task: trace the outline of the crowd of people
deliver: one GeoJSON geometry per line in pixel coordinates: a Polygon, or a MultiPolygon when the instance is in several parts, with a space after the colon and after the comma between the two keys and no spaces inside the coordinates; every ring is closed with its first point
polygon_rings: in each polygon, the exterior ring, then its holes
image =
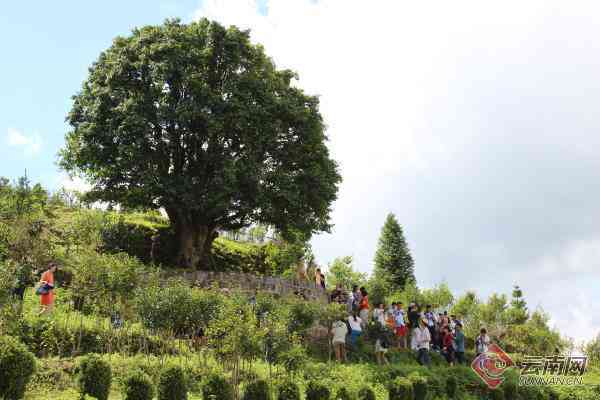
{"type": "MultiPolygon", "coordinates": [[[[413,302],[405,309],[403,302],[393,302],[388,305],[381,303],[374,308],[370,308],[368,291],[363,287],[354,286],[348,293],[339,285],[330,293],[330,301],[346,305],[347,318],[336,321],[333,325],[331,334],[337,362],[347,362],[346,346],[348,342],[353,347],[366,330],[369,323],[376,325],[375,336],[370,338],[374,344],[378,364],[389,364],[386,355],[390,347],[395,346],[401,349],[411,349],[420,365],[430,366],[431,361],[430,352],[435,351],[442,355],[450,365],[465,364],[465,336],[463,330],[463,322],[455,315],[448,315],[447,311],[435,312],[432,305],[422,306],[413,302]]],[[[486,330],[482,328],[475,342],[475,354],[487,352],[490,340],[486,330]]]]}

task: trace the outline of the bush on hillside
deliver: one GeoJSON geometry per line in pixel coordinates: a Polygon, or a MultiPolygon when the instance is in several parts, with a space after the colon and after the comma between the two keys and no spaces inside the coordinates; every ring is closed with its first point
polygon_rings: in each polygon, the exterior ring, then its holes
{"type": "Polygon", "coordinates": [[[413,394],[415,400],[425,400],[427,396],[428,390],[428,384],[427,379],[420,375],[415,373],[409,375],[409,379],[413,385],[413,394]]]}
{"type": "Polygon", "coordinates": [[[226,381],[224,377],[214,374],[207,379],[202,388],[202,395],[204,400],[233,400],[234,396],[233,387],[226,381]]]}
{"type": "Polygon", "coordinates": [[[306,400],[329,400],[331,394],[329,388],[321,383],[312,381],[310,381],[306,390],[306,400]]]}
{"type": "Polygon", "coordinates": [[[0,336],[0,398],[15,400],[24,398],[26,387],[36,368],[35,357],[27,349],[24,345],[20,343],[14,338],[7,336],[0,336]]]}
{"type": "Polygon", "coordinates": [[[151,379],[147,374],[140,370],[138,370],[127,376],[123,382],[123,396],[125,400],[153,400],[155,393],[155,391],[153,383],[151,379]]]}
{"type": "Polygon", "coordinates": [[[358,400],[376,400],[376,396],[373,390],[369,387],[362,387],[358,392],[358,400]]]}
{"type": "Polygon", "coordinates": [[[137,291],[135,298],[136,309],[144,325],[149,329],[170,331],[178,335],[189,335],[193,333],[200,327],[207,327],[218,314],[225,300],[222,294],[214,290],[204,290],[190,287],[188,283],[174,280],[163,286],[155,285],[137,291]]]}
{"type": "Polygon", "coordinates": [[[446,378],[446,393],[449,399],[454,399],[457,397],[458,387],[457,381],[456,377],[455,377],[451,375],[446,378]]]}
{"type": "Polygon", "coordinates": [[[353,398],[345,387],[340,387],[342,388],[339,388],[335,395],[334,400],[353,400],[353,398]]]}
{"type": "Polygon", "coordinates": [[[248,384],[245,389],[244,394],[241,400],[270,400],[271,396],[270,389],[266,381],[262,380],[258,380],[248,384]]]}
{"type": "Polygon", "coordinates": [[[399,377],[392,381],[389,387],[389,400],[413,400],[413,385],[411,381],[405,378],[399,377]]]}
{"type": "Polygon", "coordinates": [[[497,387],[496,389],[490,390],[489,395],[490,400],[503,400],[505,399],[503,387],[497,387]]]}
{"type": "Polygon", "coordinates": [[[186,378],[183,369],[178,366],[170,366],[163,370],[160,375],[158,390],[158,400],[187,400],[188,396],[188,387],[186,378]]]}
{"type": "Polygon", "coordinates": [[[515,382],[511,380],[510,381],[506,381],[503,385],[504,397],[507,399],[517,399],[518,395],[518,388],[516,382],[515,382]]]}
{"type": "Polygon", "coordinates": [[[298,386],[294,381],[289,380],[284,382],[279,386],[278,391],[277,400],[301,400],[300,390],[298,386]]]}
{"type": "Polygon", "coordinates": [[[77,369],[79,391],[80,391],[82,397],[88,395],[99,400],[108,400],[112,379],[112,373],[110,364],[95,354],[91,354],[80,359],[77,369]]]}

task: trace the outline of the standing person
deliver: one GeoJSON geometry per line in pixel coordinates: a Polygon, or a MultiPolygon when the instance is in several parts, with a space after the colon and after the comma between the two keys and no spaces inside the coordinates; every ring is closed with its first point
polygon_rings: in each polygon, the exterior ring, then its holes
{"type": "Polygon", "coordinates": [[[333,336],[332,341],[336,357],[337,362],[346,362],[347,360],[346,350],[345,346],[346,342],[346,337],[348,333],[348,325],[340,319],[334,322],[332,327],[331,334],[333,336]]]}
{"type": "Polygon", "coordinates": [[[451,315],[449,321],[449,326],[451,333],[454,333],[456,325],[456,317],[455,315],[451,315]]]}
{"type": "Polygon", "coordinates": [[[414,332],[415,337],[414,341],[417,352],[417,360],[421,365],[428,366],[430,365],[430,358],[429,353],[431,337],[429,331],[427,327],[427,320],[422,318],[419,322],[419,326],[414,332]]]}
{"type": "Polygon", "coordinates": [[[442,332],[442,353],[450,366],[454,366],[454,338],[451,332],[449,327],[445,327],[442,332]]]}
{"type": "Polygon", "coordinates": [[[354,311],[355,295],[356,285],[354,285],[352,291],[349,291],[347,295],[346,302],[347,300],[346,306],[347,304],[347,312],[350,316],[354,311]]]}
{"type": "Polygon", "coordinates": [[[462,330],[462,323],[460,322],[456,324],[454,342],[456,354],[456,360],[458,364],[466,364],[465,355],[465,338],[464,334],[462,330]]]}
{"type": "Polygon", "coordinates": [[[350,314],[354,312],[358,313],[361,300],[362,300],[362,295],[358,286],[357,285],[353,285],[352,294],[352,308],[350,312],[350,314]]]}
{"type": "Polygon", "coordinates": [[[432,343],[435,348],[435,315],[432,310],[432,306],[431,305],[427,305],[426,307],[426,311],[424,315],[427,321],[427,326],[430,332],[430,335],[432,339],[432,343]]]}
{"type": "Polygon", "coordinates": [[[361,322],[363,327],[367,326],[369,316],[369,312],[368,293],[364,287],[360,287],[361,298],[359,306],[359,315],[362,322],[361,322]]]}
{"type": "Polygon", "coordinates": [[[440,329],[443,330],[444,328],[449,326],[449,319],[446,311],[445,310],[441,318],[440,325],[440,329]]]}
{"type": "Polygon", "coordinates": [[[315,272],[315,284],[317,288],[323,287],[322,286],[322,276],[320,268],[317,268],[315,272]]]}
{"type": "Polygon", "coordinates": [[[37,292],[40,296],[41,307],[40,314],[48,312],[52,312],[53,308],[54,300],[54,274],[57,270],[57,266],[55,263],[51,262],[46,270],[42,275],[39,283],[37,292]]]}
{"type": "Polygon", "coordinates": [[[384,333],[380,334],[375,343],[375,353],[378,365],[389,365],[389,361],[387,359],[385,355],[388,350],[388,343],[384,333]]]}
{"type": "Polygon", "coordinates": [[[33,269],[29,263],[24,263],[18,265],[16,272],[16,282],[15,286],[13,290],[13,296],[21,303],[23,302],[26,289],[29,285],[33,283],[33,269]]]}
{"type": "Polygon", "coordinates": [[[475,342],[475,347],[476,355],[479,355],[488,351],[489,344],[491,343],[489,336],[487,335],[487,331],[485,328],[481,328],[480,333],[475,342]]]}
{"type": "Polygon", "coordinates": [[[358,317],[356,313],[352,313],[354,314],[348,317],[348,319],[349,327],[350,325],[351,344],[355,346],[357,339],[361,336],[362,332],[362,322],[361,318],[358,317]]]}
{"type": "Polygon", "coordinates": [[[403,309],[403,305],[400,301],[397,305],[397,309],[394,313],[395,323],[395,332],[398,339],[398,348],[407,348],[407,334],[408,330],[406,326],[405,317],[404,319],[405,313],[403,309]]]}
{"type": "Polygon", "coordinates": [[[330,302],[334,303],[332,302],[343,304],[343,291],[341,286],[342,285],[338,283],[336,286],[335,290],[333,290],[330,296],[330,302]]]}
{"type": "Polygon", "coordinates": [[[324,291],[326,289],[326,285],[325,276],[322,272],[320,272],[321,276],[321,287],[324,291]]]}
{"type": "Polygon", "coordinates": [[[378,307],[374,310],[373,315],[373,319],[381,324],[382,328],[386,326],[385,311],[385,305],[381,302],[378,307]]]}

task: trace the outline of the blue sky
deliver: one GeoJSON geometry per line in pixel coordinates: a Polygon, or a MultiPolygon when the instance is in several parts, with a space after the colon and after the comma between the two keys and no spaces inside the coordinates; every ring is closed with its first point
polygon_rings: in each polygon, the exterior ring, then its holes
{"type": "Polygon", "coordinates": [[[600,24],[600,3],[585,1],[542,0],[493,2],[470,1],[429,3],[392,0],[271,0],[137,1],[74,2],[5,1],[0,7],[0,175],[16,178],[27,168],[29,176],[51,188],[64,182],[54,163],[66,130],[64,119],[89,66],[116,35],[126,34],[135,26],[159,23],[168,17],[179,17],[186,21],[206,17],[252,30],[252,39],[263,44],[278,65],[298,71],[301,85],[309,93],[319,95],[334,158],[339,162],[344,180],[332,216],[334,232],[317,236],[312,242],[320,263],[325,265],[337,256],[353,255],[357,269],[370,272],[379,231],[387,213],[394,212],[403,226],[416,262],[418,284],[425,287],[446,281],[457,294],[473,288],[484,297],[493,292],[510,293],[513,283],[521,284],[531,309],[541,306],[552,314],[552,323],[576,339],[588,339],[600,332],[600,292],[596,289],[600,276],[600,115],[597,109],[600,99],[600,24]]]}

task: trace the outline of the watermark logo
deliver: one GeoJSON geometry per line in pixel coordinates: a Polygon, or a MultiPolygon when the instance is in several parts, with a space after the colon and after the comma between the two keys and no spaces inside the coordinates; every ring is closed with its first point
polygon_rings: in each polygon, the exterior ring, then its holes
{"type": "Polygon", "coordinates": [[[477,356],[472,362],[471,367],[490,389],[494,389],[503,383],[505,379],[504,374],[506,370],[514,365],[512,360],[500,347],[495,344],[491,344],[488,349],[488,351],[477,356]]]}
{"type": "Polygon", "coordinates": [[[587,357],[583,356],[563,355],[556,354],[552,356],[525,356],[519,367],[521,371],[519,379],[519,385],[524,386],[574,385],[583,385],[583,376],[586,371],[587,365],[587,357]]]}

